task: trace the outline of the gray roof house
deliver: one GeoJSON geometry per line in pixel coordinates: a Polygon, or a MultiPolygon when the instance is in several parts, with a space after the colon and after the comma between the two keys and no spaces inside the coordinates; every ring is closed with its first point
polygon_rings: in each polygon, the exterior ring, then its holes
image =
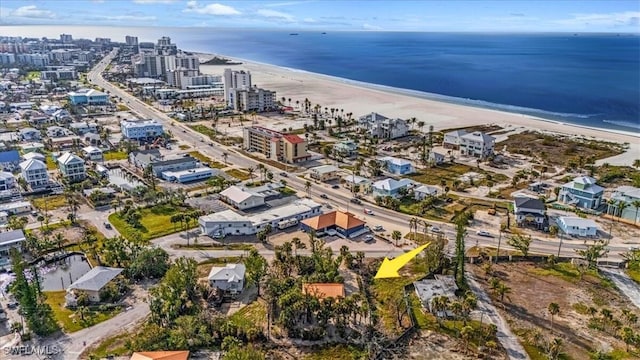
{"type": "Polygon", "coordinates": [[[65,297],[68,306],[73,306],[74,304],[75,296],[72,291],[82,291],[88,294],[91,301],[96,302],[100,301],[100,291],[110,282],[121,273],[125,269],[119,268],[97,266],[92,269],[74,282],[68,287],[67,292],[68,293],[65,297]]]}
{"type": "Polygon", "coordinates": [[[246,268],[244,264],[228,264],[223,267],[212,267],[208,279],[211,286],[231,293],[239,293],[243,290],[246,268]]]}
{"type": "Polygon", "coordinates": [[[0,259],[9,256],[9,249],[14,248],[20,250],[22,243],[26,240],[25,235],[23,231],[19,229],[5,232],[0,232],[0,259]]]}
{"type": "Polygon", "coordinates": [[[516,222],[518,226],[532,226],[538,229],[544,229],[548,228],[548,219],[546,215],[546,206],[540,199],[528,197],[516,197],[514,200],[514,213],[516,216],[516,222]]]}
{"type": "Polygon", "coordinates": [[[358,120],[358,126],[368,132],[370,136],[376,137],[380,139],[393,139],[405,136],[407,136],[409,131],[409,127],[406,120],[400,119],[399,118],[393,119],[388,118],[378,113],[372,112],[372,113],[362,116],[358,120]]]}

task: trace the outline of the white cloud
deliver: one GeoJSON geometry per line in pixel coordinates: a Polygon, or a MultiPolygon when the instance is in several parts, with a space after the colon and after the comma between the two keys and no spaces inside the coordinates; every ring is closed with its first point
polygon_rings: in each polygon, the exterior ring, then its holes
{"type": "Polygon", "coordinates": [[[310,0],[308,1],[291,1],[287,2],[271,3],[262,4],[263,6],[268,7],[282,7],[309,3],[314,1],[310,0]]]}
{"type": "Polygon", "coordinates": [[[304,18],[303,21],[305,23],[316,23],[317,21],[315,19],[311,18],[304,18]]]}
{"type": "Polygon", "coordinates": [[[56,14],[50,10],[40,9],[35,5],[30,5],[24,6],[18,8],[13,11],[10,15],[16,17],[28,18],[41,19],[51,19],[56,17],[56,14]]]}
{"type": "Polygon", "coordinates": [[[126,15],[116,15],[112,16],[100,16],[101,19],[112,21],[154,21],[158,19],[154,16],[146,16],[126,15]]]}
{"type": "Polygon", "coordinates": [[[230,6],[220,4],[216,3],[209,4],[202,6],[199,5],[197,1],[187,1],[187,8],[184,9],[183,12],[190,12],[207,15],[214,15],[218,16],[223,15],[239,15],[242,13],[230,6]]]}
{"type": "Polygon", "coordinates": [[[629,26],[640,26],[640,12],[627,11],[629,12],[607,13],[583,13],[571,14],[572,18],[559,20],[555,22],[562,25],[577,26],[583,26],[587,27],[592,26],[610,27],[629,26]]]}
{"type": "Polygon", "coordinates": [[[384,29],[379,26],[373,25],[365,23],[362,25],[362,29],[365,30],[375,31],[378,30],[382,30],[384,29]]]}
{"type": "Polygon", "coordinates": [[[293,22],[295,21],[293,16],[289,14],[278,11],[267,9],[261,9],[256,12],[256,13],[261,16],[267,18],[279,20],[289,22],[293,22]]]}
{"type": "Polygon", "coordinates": [[[178,0],[133,0],[134,3],[143,4],[168,4],[176,2],[178,0]]]}

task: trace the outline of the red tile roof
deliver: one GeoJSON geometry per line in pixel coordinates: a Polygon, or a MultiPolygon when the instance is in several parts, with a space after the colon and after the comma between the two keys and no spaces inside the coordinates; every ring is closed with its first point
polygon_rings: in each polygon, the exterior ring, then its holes
{"type": "Polygon", "coordinates": [[[289,142],[294,144],[303,143],[305,140],[299,136],[294,134],[283,134],[282,137],[289,142]]]}
{"type": "Polygon", "coordinates": [[[150,351],[148,352],[136,352],[131,356],[130,360],[187,360],[189,357],[189,351],[150,351]]]}
{"type": "Polygon", "coordinates": [[[361,225],[365,224],[365,222],[361,220],[356,218],[353,214],[345,212],[339,211],[335,211],[328,213],[324,214],[311,218],[302,221],[302,223],[306,225],[315,230],[320,230],[325,229],[334,225],[346,230],[354,228],[361,225]]]}

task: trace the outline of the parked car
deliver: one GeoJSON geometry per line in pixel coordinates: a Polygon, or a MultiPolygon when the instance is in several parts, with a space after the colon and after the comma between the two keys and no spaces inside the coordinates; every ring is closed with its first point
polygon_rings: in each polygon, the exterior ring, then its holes
{"type": "Polygon", "coordinates": [[[330,187],[333,189],[339,189],[339,185],[335,184],[330,187]]]}
{"type": "Polygon", "coordinates": [[[362,203],[359,199],[355,198],[350,199],[350,202],[356,204],[360,204],[362,203]]]}
{"type": "Polygon", "coordinates": [[[486,231],[480,230],[479,232],[478,230],[476,234],[480,236],[487,237],[493,237],[493,235],[486,231]]]}
{"type": "Polygon", "coordinates": [[[365,243],[370,243],[374,241],[374,239],[373,235],[365,235],[364,238],[363,237],[365,243]]]}
{"type": "Polygon", "coordinates": [[[376,231],[383,231],[384,229],[382,225],[377,225],[375,226],[374,226],[373,230],[376,231]]]}
{"type": "Polygon", "coordinates": [[[280,172],[279,175],[283,177],[288,177],[288,174],[285,172],[280,172]]]}
{"type": "Polygon", "coordinates": [[[110,223],[109,222],[105,222],[104,225],[105,228],[108,229],[112,229],[112,227],[110,223]]]}
{"type": "Polygon", "coordinates": [[[436,233],[442,233],[442,230],[438,227],[431,227],[431,232],[436,233]]]}
{"type": "Polygon", "coordinates": [[[321,194],[320,197],[324,199],[328,199],[328,196],[325,194],[321,194]]]}

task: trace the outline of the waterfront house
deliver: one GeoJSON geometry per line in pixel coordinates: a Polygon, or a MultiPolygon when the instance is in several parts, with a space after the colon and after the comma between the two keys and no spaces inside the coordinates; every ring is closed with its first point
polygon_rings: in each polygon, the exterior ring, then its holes
{"type": "Polygon", "coordinates": [[[409,127],[406,120],[397,118],[395,119],[391,119],[377,113],[373,112],[372,113],[362,116],[358,119],[358,127],[364,130],[369,136],[384,140],[389,140],[401,137],[407,136],[409,131],[409,127]]]}
{"type": "Polygon", "coordinates": [[[495,142],[495,138],[489,135],[476,131],[478,132],[469,133],[465,134],[460,137],[460,152],[462,155],[466,155],[484,159],[492,155],[493,155],[495,142]]]}
{"type": "Polygon", "coordinates": [[[414,169],[411,161],[405,159],[388,156],[386,156],[379,159],[380,162],[384,163],[386,171],[393,174],[402,175],[413,173],[414,169]]]}
{"type": "Polygon", "coordinates": [[[81,291],[87,294],[90,302],[100,302],[100,293],[104,287],[118,276],[124,269],[118,268],[100,266],[96,266],[69,286],[65,297],[67,306],[77,306],[77,292],[81,291]]]}
{"type": "Polygon", "coordinates": [[[11,249],[15,249],[21,252],[23,244],[26,240],[23,230],[18,229],[9,231],[0,232],[0,258],[8,258],[11,249]]]}
{"type": "Polygon", "coordinates": [[[455,131],[448,132],[444,134],[443,141],[443,147],[447,149],[451,149],[456,150],[460,149],[460,145],[462,141],[461,138],[462,136],[467,134],[468,133],[464,130],[453,130],[455,131]]]}
{"type": "Polygon", "coordinates": [[[633,203],[640,200],[640,188],[631,186],[620,186],[614,190],[614,192],[611,196],[611,198],[614,202],[608,204],[607,213],[632,221],[636,223],[640,222],[640,208],[636,208],[633,203]],[[627,205],[620,214],[619,207],[621,202],[627,205]]]}
{"type": "Polygon", "coordinates": [[[596,223],[596,222],[590,219],[586,219],[577,217],[558,217],[556,222],[560,231],[570,236],[589,237],[596,237],[599,228],[596,223]]]}
{"type": "Polygon", "coordinates": [[[580,176],[575,178],[571,181],[563,185],[559,193],[558,199],[560,202],[582,208],[591,209],[597,209],[601,204],[604,188],[596,184],[596,180],[592,177],[586,176],[580,176]]]}
{"type": "Polygon", "coordinates": [[[516,219],[516,224],[520,227],[531,226],[539,230],[546,229],[548,228],[548,219],[546,215],[546,207],[543,201],[539,199],[528,197],[515,197],[514,202],[514,212],[516,219]]]}
{"type": "Polygon", "coordinates": [[[244,264],[237,263],[235,264],[227,264],[223,267],[217,267],[215,266],[211,268],[208,278],[209,283],[212,288],[217,288],[225,292],[235,294],[240,293],[244,290],[244,285],[246,268],[244,264]]]}

